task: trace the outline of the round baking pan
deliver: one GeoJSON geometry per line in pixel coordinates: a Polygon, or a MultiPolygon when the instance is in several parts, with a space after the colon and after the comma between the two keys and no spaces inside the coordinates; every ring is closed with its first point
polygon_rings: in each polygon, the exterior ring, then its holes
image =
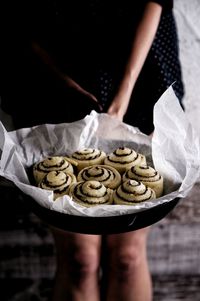
{"type": "Polygon", "coordinates": [[[21,195],[21,200],[25,207],[27,207],[44,222],[51,226],[67,231],[85,234],[114,234],[128,232],[140,229],[151,225],[156,223],[165,217],[169,213],[172,211],[177,204],[181,198],[176,198],[170,202],[164,203],[137,213],[119,215],[115,216],[99,217],[91,217],[85,216],[71,215],[52,210],[42,206],[36,201],[32,198],[21,191],[11,182],[0,177],[0,188],[3,189],[5,194],[7,192],[12,193],[12,199],[16,194],[21,195]]]}
{"type": "Polygon", "coordinates": [[[85,234],[114,234],[128,232],[140,229],[151,225],[161,220],[176,206],[180,199],[178,198],[171,201],[154,207],[137,213],[120,215],[116,216],[98,217],[94,217],[71,215],[67,214],[56,211],[43,207],[37,203],[34,199],[28,197],[30,206],[32,211],[42,220],[48,224],[54,227],[67,231],[85,234]]]}

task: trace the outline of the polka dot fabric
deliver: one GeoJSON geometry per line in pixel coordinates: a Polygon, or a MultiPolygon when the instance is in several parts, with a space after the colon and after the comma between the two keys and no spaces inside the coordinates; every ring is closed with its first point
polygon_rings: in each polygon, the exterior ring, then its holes
{"type": "Polygon", "coordinates": [[[158,97],[173,83],[174,83],[173,87],[178,98],[181,102],[184,94],[184,89],[183,84],[181,79],[182,77],[180,64],[179,60],[179,56],[178,39],[176,25],[175,20],[171,12],[162,16],[160,24],[154,41],[150,52],[150,56],[152,56],[152,60],[154,60],[155,65],[158,66],[157,81],[158,79],[158,97]]]}
{"type": "MultiPolygon", "coordinates": [[[[173,5],[173,0],[152,0],[152,1],[157,3],[163,6],[164,9],[172,9],[173,5]]],[[[147,3],[149,0],[146,0],[147,3]]]]}
{"type": "MultiPolygon", "coordinates": [[[[55,49],[50,49],[59,63],[62,63],[63,70],[77,82],[82,87],[86,90],[95,95],[101,104],[104,112],[106,112],[116,92],[123,74],[125,65],[131,48],[135,28],[142,15],[144,6],[149,0],[137,0],[139,1],[121,0],[117,1],[113,0],[95,0],[79,1],[81,0],[70,1],[54,0],[49,15],[51,26],[46,28],[52,28],[54,23],[56,28],[56,38],[54,42],[55,49]]],[[[153,129],[153,108],[155,103],[167,88],[174,83],[173,87],[178,98],[181,103],[184,93],[179,55],[177,31],[175,22],[173,12],[168,4],[172,0],[154,0],[163,6],[163,12],[157,33],[147,58],[135,85],[133,91],[127,113],[124,119],[127,123],[140,128],[144,133],[150,133],[153,129]]],[[[51,48],[52,42],[47,45],[47,48],[51,48]]]]}
{"type": "Polygon", "coordinates": [[[99,76],[98,80],[99,82],[100,96],[100,100],[103,107],[104,108],[105,108],[109,100],[109,97],[113,90],[113,82],[111,74],[109,74],[109,72],[102,69],[99,72],[99,76]]]}
{"type": "MultiPolygon", "coordinates": [[[[144,132],[148,134],[153,131],[153,108],[155,103],[166,89],[172,84],[175,92],[183,108],[182,100],[184,95],[184,88],[182,80],[182,76],[181,67],[179,59],[179,52],[177,30],[175,20],[172,11],[168,11],[162,15],[158,30],[145,64],[137,82],[134,88],[128,111],[125,117],[124,121],[132,125],[140,128],[144,132]]],[[[112,100],[120,74],[115,73],[109,70],[104,69],[99,71],[97,78],[97,96],[103,107],[106,110],[112,100]]],[[[118,73],[122,72],[119,67],[117,71],[118,73]]]]}

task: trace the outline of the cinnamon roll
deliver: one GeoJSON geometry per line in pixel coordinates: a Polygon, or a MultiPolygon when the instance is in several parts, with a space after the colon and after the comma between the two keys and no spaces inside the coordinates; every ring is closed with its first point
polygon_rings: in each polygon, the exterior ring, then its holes
{"type": "Polygon", "coordinates": [[[48,157],[41,161],[42,162],[36,163],[33,167],[33,175],[36,182],[37,183],[38,183],[42,180],[45,175],[51,171],[60,171],[73,173],[74,171],[72,164],[65,159],[64,157],[60,156],[51,156],[53,157],[48,157]]]}
{"type": "Polygon", "coordinates": [[[132,179],[143,182],[145,185],[151,188],[155,191],[156,195],[157,198],[161,196],[163,193],[163,177],[152,167],[145,165],[140,165],[142,166],[137,165],[132,167],[130,169],[124,173],[123,177],[123,181],[124,180],[132,179]]]}
{"type": "Polygon", "coordinates": [[[92,181],[88,181],[78,182],[76,184],[72,185],[70,189],[69,194],[72,198],[74,201],[83,206],[87,207],[99,205],[110,204],[112,203],[112,190],[108,188],[106,188],[103,184],[98,181],[90,180],[92,181]]]}
{"type": "Polygon", "coordinates": [[[145,156],[138,153],[134,150],[126,147],[122,147],[115,150],[115,151],[107,156],[104,161],[104,164],[111,166],[118,170],[121,174],[125,172],[125,171],[129,169],[133,166],[139,164],[139,165],[144,164],[146,163],[146,159],[145,156]]]}
{"type": "Polygon", "coordinates": [[[73,159],[78,163],[77,167],[78,171],[88,166],[98,164],[102,164],[106,156],[105,152],[98,149],[89,148],[85,148],[75,152],[71,155],[72,159],[73,159]]]}
{"type": "Polygon", "coordinates": [[[43,188],[41,189],[52,190],[54,193],[54,200],[55,200],[59,197],[68,194],[69,188],[72,184],[76,183],[76,179],[75,175],[70,173],[66,173],[62,171],[51,171],[43,177],[43,178],[38,185],[38,187],[43,188]]]}
{"type": "Polygon", "coordinates": [[[118,187],[120,185],[121,181],[121,176],[119,172],[114,168],[110,166],[106,165],[92,165],[94,166],[90,166],[86,167],[80,171],[77,177],[77,180],[80,181],[95,180],[100,182],[105,186],[108,188],[114,189],[118,187]]]}
{"type": "Polygon", "coordinates": [[[113,196],[113,200],[114,204],[125,205],[135,205],[148,200],[157,198],[156,197],[155,192],[149,187],[145,186],[142,182],[139,182],[135,180],[128,180],[124,182],[114,191],[113,196]]]}

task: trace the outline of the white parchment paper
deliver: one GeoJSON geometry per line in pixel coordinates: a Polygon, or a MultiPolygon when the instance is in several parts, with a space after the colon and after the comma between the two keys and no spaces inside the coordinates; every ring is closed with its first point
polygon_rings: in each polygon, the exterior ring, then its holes
{"type": "Polygon", "coordinates": [[[154,119],[155,131],[152,139],[139,131],[138,129],[117,120],[106,114],[99,114],[93,111],[82,120],[71,123],[66,123],[54,125],[48,124],[8,132],[0,122],[0,148],[1,152],[0,169],[0,176],[12,181],[21,191],[30,196],[42,206],[64,213],[76,215],[97,216],[108,216],[132,213],[150,208],[172,200],[177,197],[183,198],[188,194],[200,175],[200,140],[196,133],[187,119],[171,86],[165,92],[157,102],[154,108],[154,119]],[[153,165],[164,176],[164,195],[160,198],[150,201],[144,202],[133,206],[123,205],[102,205],[89,208],[85,208],[75,203],[69,196],[65,196],[53,201],[53,192],[40,189],[30,184],[30,180],[28,176],[28,171],[33,164],[50,155],[69,155],[75,151],[84,147],[99,148],[109,153],[121,146],[131,147],[145,155],[149,164],[153,165]]]}

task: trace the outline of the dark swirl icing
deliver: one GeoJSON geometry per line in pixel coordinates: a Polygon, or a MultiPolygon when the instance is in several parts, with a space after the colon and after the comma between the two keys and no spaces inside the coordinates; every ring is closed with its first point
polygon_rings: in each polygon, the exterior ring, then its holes
{"type": "Polygon", "coordinates": [[[94,180],[101,182],[105,186],[109,188],[114,189],[118,187],[121,182],[121,176],[117,170],[110,166],[104,165],[92,165],[94,166],[90,166],[86,167],[80,171],[77,177],[78,182],[79,181],[83,181],[94,180]]]}
{"type": "Polygon", "coordinates": [[[45,175],[51,171],[60,171],[73,173],[73,167],[71,163],[67,161],[64,157],[60,156],[54,156],[52,157],[48,157],[41,161],[42,162],[36,163],[33,167],[33,174],[36,182],[38,183],[42,180],[45,175]]]}
{"type": "Polygon", "coordinates": [[[78,203],[86,207],[98,205],[109,204],[113,201],[112,200],[111,196],[112,190],[108,188],[108,189],[101,183],[97,181],[91,181],[93,180],[89,181],[78,182],[71,187],[70,190],[70,196],[71,194],[73,200],[78,203]]]}
{"type": "Polygon", "coordinates": [[[76,178],[74,175],[74,174],[67,173],[60,171],[52,171],[45,175],[45,176],[42,180],[38,185],[38,187],[43,188],[41,189],[52,190],[54,193],[54,200],[61,196],[68,194],[69,188],[72,184],[76,183],[76,178]]]}
{"type": "Polygon", "coordinates": [[[147,201],[151,199],[155,199],[156,197],[155,193],[151,188],[146,186],[142,183],[135,180],[129,180],[124,182],[123,182],[114,193],[113,195],[113,199],[115,204],[128,205],[132,205],[137,204],[141,202],[147,201]]]}
{"type": "Polygon", "coordinates": [[[131,166],[139,164],[143,164],[146,163],[146,159],[145,156],[138,153],[134,150],[126,147],[122,147],[115,150],[115,151],[107,156],[104,161],[104,164],[112,166],[117,169],[121,174],[130,168],[131,168],[131,166]]]}
{"type": "Polygon", "coordinates": [[[146,165],[140,165],[142,166],[137,165],[132,167],[130,169],[124,173],[123,177],[123,181],[130,179],[132,179],[143,182],[145,185],[151,187],[155,192],[157,197],[161,196],[163,191],[163,178],[153,167],[146,165]]]}
{"type": "Polygon", "coordinates": [[[85,167],[91,165],[98,164],[102,164],[104,159],[106,156],[105,152],[102,151],[98,149],[88,148],[84,148],[84,149],[74,152],[71,156],[78,164],[78,170],[80,170],[85,167]]]}

